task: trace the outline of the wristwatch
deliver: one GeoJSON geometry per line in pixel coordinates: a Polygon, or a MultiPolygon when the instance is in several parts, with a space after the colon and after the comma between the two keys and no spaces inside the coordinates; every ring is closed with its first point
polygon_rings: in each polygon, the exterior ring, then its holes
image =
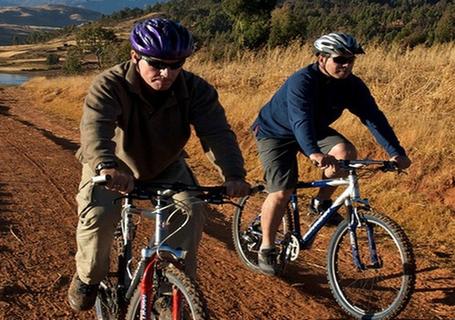
{"type": "Polygon", "coordinates": [[[119,167],[115,161],[107,161],[105,162],[101,162],[96,165],[95,169],[95,173],[98,175],[99,175],[101,170],[106,169],[110,169],[119,167]]]}

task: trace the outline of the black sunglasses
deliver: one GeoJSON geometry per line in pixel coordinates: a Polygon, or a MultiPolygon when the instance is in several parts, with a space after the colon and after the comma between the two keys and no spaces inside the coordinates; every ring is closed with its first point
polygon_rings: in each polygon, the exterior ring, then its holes
{"type": "Polygon", "coordinates": [[[158,60],[150,57],[144,56],[140,56],[141,59],[147,62],[148,65],[154,68],[159,70],[168,69],[174,70],[178,69],[183,66],[184,62],[185,64],[185,59],[177,61],[178,62],[168,63],[161,61],[163,60],[158,60]]]}
{"type": "Polygon", "coordinates": [[[355,56],[335,56],[337,57],[332,57],[333,61],[337,64],[349,64],[354,62],[355,58],[355,56]]]}

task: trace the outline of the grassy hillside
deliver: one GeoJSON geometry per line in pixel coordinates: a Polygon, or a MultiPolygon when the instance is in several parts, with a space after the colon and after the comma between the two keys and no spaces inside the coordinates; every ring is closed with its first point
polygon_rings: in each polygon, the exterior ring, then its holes
{"type": "MultiPolygon", "coordinates": [[[[455,118],[455,44],[450,44],[403,51],[399,49],[367,48],[367,54],[356,61],[355,72],[366,81],[379,104],[391,123],[414,163],[406,175],[382,174],[365,181],[362,189],[365,196],[370,196],[374,207],[387,212],[407,229],[415,240],[430,241],[433,245],[454,244],[455,224],[454,214],[455,202],[455,130],[453,125],[455,118]]],[[[248,130],[259,109],[291,73],[313,61],[310,48],[295,45],[284,49],[277,49],[239,55],[234,61],[214,63],[206,61],[204,56],[197,55],[188,60],[186,68],[204,77],[218,88],[221,100],[238,138],[245,157],[250,181],[261,179],[262,175],[253,140],[248,130]]],[[[35,78],[23,86],[36,94],[37,105],[47,111],[78,121],[81,114],[81,106],[92,76],[49,79],[35,78]]],[[[385,154],[358,120],[346,113],[334,125],[358,146],[361,157],[386,158],[385,154]]],[[[204,159],[198,142],[193,139],[188,147],[194,165],[207,167],[206,172],[216,173],[204,159]]],[[[310,162],[301,156],[300,166],[303,179],[316,178],[321,173],[310,166],[310,162]]]]}
{"type": "Polygon", "coordinates": [[[101,13],[85,9],[74,7],[70,7],[62,5],[43,5],[35,7],[20,7],[22,6],[15,7],[0,7],[0,20],[2,23],[9,24],[27,26],[37,26],[60,27],[96,20],[102,17],[101,13]]]}
{"type": "MultiPolygon", "coordinates": [[[[44,72],[61,70],[62,66],[68,55],[68,50],[77,46],[75,33],[70,33],[48,41],[31,44],[11,45],[0,46],[0,72],[13,73],[44,72]],[[46,59],[51,54],[56,55],[60,58],[60,62],[55,65],[48,65],[46,59]]],[[[127,18],[110,24],[112,25],[105,27],[109,30],[112,30],[120,40],[127,40],[130,32],[136,20],[127,18]]],[[[93,54],[86,53],[81,60],[87,70],[91,65],[96,64],[96,59],[93,54]]],[[[11,40],[12,35],[0,24],[0,29],[3,33],[0,34],[0,45],[2,39],[6,39],[7,42],[11,40]]],[[[34,30],[28,28],[25,32],[21,26],[23,38],[34,30]]],[[[149,13],[141,18],[154,17],[157,13],[149,13]]],[[[14,32],[18,35],[19,29],[14,32]]]]}
{"type": "Polygon", "coordinates": [[[10,6],[4,7],[0,7],[0,32],[0,45],[6,45],[11,44],[24,43],[32,33],[54,32],[62,27],[72,25],[78,25],[90,21],[101,19],[101,13],[85,9],[65,6],[61,5],[43,5],[38,7],[23,7],[19,6],[15,7],[10,6]]]}

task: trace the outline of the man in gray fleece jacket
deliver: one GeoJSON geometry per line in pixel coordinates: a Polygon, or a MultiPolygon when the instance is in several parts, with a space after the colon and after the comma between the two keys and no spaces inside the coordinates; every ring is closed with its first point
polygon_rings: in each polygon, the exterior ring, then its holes
{"type": "MultiPolygon", "coordinates": [[[[77,198],[79,219],[76,234],[77,245],[76,270],[68,292],[69,305],[76,311],[92,309],[95,301],[98,285],[108,272],[110,249],[115,228],[120,218],[120,204],[112,201],[121,194],[131,191],[135,180],[141,181],[178,182],[189,184],[197,183],[184,159],[184,148],[190,136],[193,127],[207,155],[217,167],[224,179],[229,196],[243,196],[249,192],[249,185],[244,179],[246,174],[241,153],[235,135],[227,122],[224,111],[219,102],[216,90],[201,78],[182,69],[185,59],[193,53],[193,39],[188,30],[179,24],[167,19],[153,18],[136,24],[130,36],[132,48],[130,60],[105,71],[94,79],[85,101],[81,123],[81,146],[77,153],[82,165],[82,177],[77,198]],[[97,174],[112,176],[106,186],[94,186],[88,181],[97,174]]],[[[185,263],[186,272],[191,278],[196,276],[196,255],[206,216],[204,208],[199,205],[190,205],[190,222],[169,243],[188,251],[185,263]]],[[[183,193],[177,196],[184,201],[189,198],[189,194],[183,193]]]]}

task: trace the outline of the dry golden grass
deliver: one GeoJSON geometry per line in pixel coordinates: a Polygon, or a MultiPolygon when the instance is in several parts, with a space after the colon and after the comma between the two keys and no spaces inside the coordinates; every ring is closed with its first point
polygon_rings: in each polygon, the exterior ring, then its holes
{"type": "Polygon", "coordinates": [[[40,107],[47,112],[51,113],[58,116],[63,116],[64,118],[78,122],[82,113],[82,105],[89,85],[92,79],[92,76],[85,75],[87,76],[57,77],[50,79],[43,76],[33,78],[23,85],[23,86],[31,91],[40,107]]]}
{"type": "MultiPolygon", "coordinates": [[[[454,245],[455,223],[454,215],[455,199],[455,130],[453,125],[455,108],[455,46],[453,43],[426,48],[419,47],[405,52],[396,46],[388,49],[368,47],[367,54],[358,59],[354,70],[369,86],[378,103],[388,118],[414,163],[406,175],[381,174],[364,181],[362,192],[371,199],[374,206],[388,213],[405,227],[416,241],[431,241],[435,246],[444,243],[454,245]]],[[[294,44],[289,47],[258,52],[247,52],[230,61],[216,62],[207,62],[204,56],[196,55],[190,59],[186,67],[205,78],[217,88],[229,119],[238,137],[246,162],[250,181],[261,179],[262,174],[249,128],[262,105],[267,101],[291,73],[315,60],[309,47],[294,44]]],[[[37,102],[47,110],[78,121],[80,115],[82,102],[92,76],[61,78],[53,80],[35,79],[24,85],[35,92],[37,102]]],[[[334,125],[357,146],[362,157],[386,158],[385,154],[355,117],[346,113],[334,125]]],[[[300,165],[302,179],[318,178],[320,173],[312,167],[305,158],[301,157],[300,165]]],[[[187,149],[192,156],[195,164],[205,166],[197,141],[193,138],[187,149]]],[[[207,165],[207,172],[215,172],[207,165]]]]}

